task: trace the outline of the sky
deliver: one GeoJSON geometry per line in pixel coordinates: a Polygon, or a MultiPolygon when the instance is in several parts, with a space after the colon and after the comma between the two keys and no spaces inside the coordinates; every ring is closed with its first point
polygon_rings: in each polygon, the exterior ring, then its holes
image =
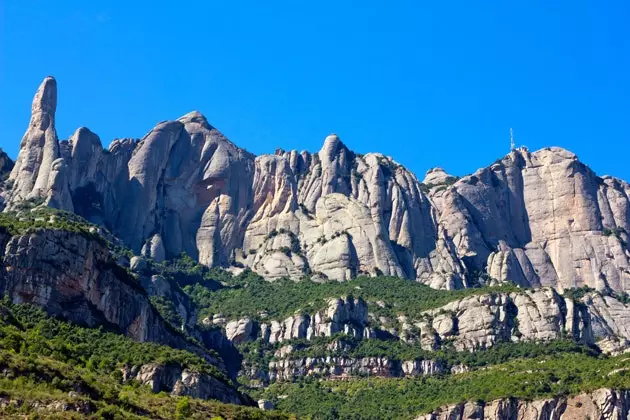
{"type": "Polygon", "coordinates": [[[197,110],[237,145],[257,154],[273,153],[276,148],[318,151],[329,133],[337,133],[347,146],[358,153],[382,152],[414,171],[421,181],[428,169],[439,165],[453,175],[466,175],[510,152],[509,131],[513,127],[517,144],[533,150],[557,145],[571,150],[600,175],[609,174],[630,180],[629,150],[630,123],[630,1],[616,1],[394,1],[215,1],[179,2],[153,1],[90,1],[0,0],[0,147],[15,158],[28,123],[32,96],[45,75],[53,75],[58,83],[57,131],[60,139],[67,138],[82,125],[98,134],[105,148],[116,137],[143,137],[155,124],[197,110]]]}

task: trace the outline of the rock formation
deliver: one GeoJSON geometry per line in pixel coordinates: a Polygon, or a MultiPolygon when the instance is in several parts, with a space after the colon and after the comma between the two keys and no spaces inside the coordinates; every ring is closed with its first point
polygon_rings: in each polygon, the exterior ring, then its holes
{"type": "Polygon", "coordinates": [[[159,124],[140,140],[115,140],[105,151],[98,136],[85,128],[78,129],[69,140],[58,142],[55,130],[56,82],[50,77],[45,79],[34,97],[31,120],[10,178],[11,190],[2,192],[8,211],[26,199],[41,200],[51,206],[75,212],[108,228],[136,252],[159,261],[186,253],[207,266],[245,265],[271,280],[286,276],[297,280],[306,275],[343,281],[361,274],[401,276],[435,287],[451,289],[510,281],[523,286],[552,286],[560,290],[586,285],[601,290],[626,291],[630,270],[627,230],[630,226],[629,184],[611,177],[600,178],[566,149],[550,148],[531,153],[523,148],[512,151],[504,159],[459,180],[438,168],[430,170],[422,184],[412,173],[388,157],[375,153],[359,155],[349,150],[336,135],[329,135],[318,153],[277,150],[275,154],[255,157],[234,145],[197,112],[159,124]]]}
{"type": "Polygon", "coordinates": [[[573,397],[560,397],[530,401],[524,401],[513,398],[496,400],[488,403],[470,402],[443,407],[435,412],[417,417],[416,420],[459,420],[476,419],[499,420],[563,420],[586,419],[627,419],[630,412],[630,393],[626,391],[620,391],[608,389],[600,389],[592,392],[579,394],[573,397]]]}
{"type": "Polygon", "coordinates": [[[266,343],[274,344],[303,339],[309,341],[318,337],[331,337],[338,333],[361,340],[382,337],[396,338],[418,346],[427,351],[439,350],[445,342],[459,351],[471,351],[484,350],[502,342],[543,342],[565,338],[569,338],[586,345],[598,345],[605,353],[616,354],[630,348],[630,306],[613,297],[591,292],[576,302],[572,299],[561,296],[553,289],[549,287],[519,291],[473,295],[424,312],[414,320],[400,314],[397,329],[392,329],[381,319],[370,314],[368,304],[360,299],[329,299],[326,308],[312,313],[301,311],[283,320],[254,321],[248,318],[225,322],[206,320],[207,324],[224,325],[227,338],[236,344],[251,340],[261,340],[266,343]]]}
{"type": "Polygon", "coordinates": [[[106,245],[95,237],[91,238],[79,233],[50,229],[11,237],[3,236],[0,244],[7,244],[2,250],[2,265],[0,275],[0,292],[16,303],[30,303],[40,306],[48,313],[90,327],[103,326],[121,332],[138,341],[153,341],[201,353],[212,363],[222,365],[221,361],[193,346],[182,335],[171,329],[152,306],[142,285],[113,261],[106,245]]]}
{"type": "Polygon", "coordinates": [[[376,377],[407,377],[428,376],[443,373],[444,369],[436,362],[432,360],[412,360],[406,361],[392,360],[385,357],[374,357],[354,358],[325,356],[327,357],[309,357],[293,359],[282,359],[270,362],[267,371],[263,374],[251,375],[249,379],[260,379],[266,384],[281,381],[291,381],[308,376],[339,378],[368,375],[376,377]]]}
{"type": "Polygon", "coordinates": [[[228,384],[210,375],[191,371],[174,364],[158,364],[152,363],[147,365],[126,367],[122,369],[124,383],[134,379],[144,385],[148,385],[153,392],[167,392],[173,395],[205,399],[213,399],[232,404],[244,404],[251,403],[247,399],[228,384]]]}
{"type": "Polygon", "coordinates": [[[561,290],[586,285],[599,290],[626,290],[629,274],[627,241],[628,217],[628,184],[612,177],[599,178],[569,151],[557,148],[548,148],[532,153],[524,149],[517,149],[500,161],[458,181],[444,193],[440,222],[453,242],[459,256],[471,271],[481,271],[488,266],[499,281],[509,280],[529,286],[553,286],[561,290]]]}

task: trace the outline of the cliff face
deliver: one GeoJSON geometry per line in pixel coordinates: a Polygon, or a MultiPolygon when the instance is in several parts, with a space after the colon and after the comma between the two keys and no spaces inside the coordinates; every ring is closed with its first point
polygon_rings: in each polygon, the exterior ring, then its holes
{"type": "MultiPolygon", "coordinates": [[[[0,289],[3,295],[10,297],[14,303],[30,303],[40,306],[48,313],[90,327],[106,326],[119,331],[138,341],[153,341],[181,348],[191,348],[182,335],[175,332],[167,325],[152,306],[141,284],[113,261],[106,246],[97,240],[78,233],[51,229],[11,237],[5,236],[1,242],[6,244],[2,256],[2,271],[0,275],[0,289]]],[[[212,362],[220,364],[213,356],[205,355],[212,362]]]]}
{"type": "Polygon", "coordinates": [[[490,275],[500,281],[509,280],[525,286],[553,286],[560,289],[587,285],[596,289],[626,290],[629,276],[627,234],[629,220],[628,184],[612,177],[599,178],[572,153],[558,148],[548,148],[533,153],[520,149],[512,152],[501,161],[455,183],[443,196],[439,222],[444,228],[456,247],[458,256],[466,261],[469,268],[479,270],[486,267],[490,275]]]}
{"type": "Polygon", "coordinates": [[[283,320],[271,320],[255,321],[249,318],[227,321],[219,314],[213,319],[206,318],[202,322],[207,325],[216,325],[224,327],[226,338],[236,344],[251,340],[259,340],[271,344],[303,339],[310,341],[320,337],[330,337],[338,333],[358,339],[385,338],[395,338],[418,346],[427,351],[434,351],[448,345],[459,351],[474,351],[487,349],[501,342],[542,342],[566,338],[588,345],[597,345],[604,352],[614,354],[621,352],[630,345],[630,306],[612,297],[593,292],[576,301],[562,296],[550,287],[519,292],[480,294],[457,300],[435,309],[425,311],[415,318],[409,318],[403,314],[399,315],[396,328],[392,328],[391,320],[382,319],[369,311],[373,308],[361,299],[330,299],[326,308],[310,314],[303,310],[283,320]]]}
{"type": "Polygon", "coordinates": [[[328,136],[318,153],[279,150],[273,155],[254,156],[235,146],[196,112],[157,125],[142,140],[117,139],[104,151],[97,135],[81,127],[66,141],[58,142],[55,129],[56,81],[47,77],[34,97],[31,120],[10,178],[11,190],[2,194],[9,210],[26,199],[45,200],[48,205],[75,212],[90,220],[104,225],[136,251],[159,261],[185,252],[207,266],[244,264],[269,279],[287,276],[297,279],[306,274],[343,281],[360,274],[385,274],[415,279],[436,288],[464,288],[482,281],[498,282],[511,281],[524,286],[552,286],[561,289],[586,285],[601,290],[625,291],[630,271],[627,231],[630,227],[629,184],[611,177],[599,178],[570,152],[555,147],[533,152],[518,148],[493,165],[457,181],[439,168],[429,171],[424,183],[390,158],[376,153],[361,155],[353,153],[334,135],[328,136]]]}
{"type": "Polygon", "coordinates": [[[427,376],[445,373],[440,364],[432,360],[415,360],[403,361],[393,360],[386,357],[372,357],[356,358],[327,356],[325,357],[311,357],[288,359],[282,359],[270,362],[267,369],[263,371],[255,369],[246,372],[247,379],[260,381],[264,385],[274,382],[293,381],[305,377],[312,376],[330,378],[349,378],[369,375],[375,377],[410,377],[427,376]]]}
{"type": "Polygon", "coordinates": [[[419,416],[416,420],[459,420],[474,419],[501,420],[541,420],[606,419],[627,419],[630,412],[630,394],[626,391],[620,391],[608,389],[600,389],[592,392],[580,394],[574,397],[561,397],[530,401],[523,401],[515,399],[504,399],[492,401],[488,403],[480,403],[472,402],[444,407],[430,414],[419,416]]]}
{"type": "Polygon", "coordinates": [[[205,400],[213,399],[232,404],[253,404],[250,400],[229,386],[210,375],[191,371],[175,364],[157,364],[153,363],[140,366],[123,367],[122,372],[123,383],[135,380],[144,385],[148,385],[153,392],[166,392],[178,396],[188,396],[205,400]]]}

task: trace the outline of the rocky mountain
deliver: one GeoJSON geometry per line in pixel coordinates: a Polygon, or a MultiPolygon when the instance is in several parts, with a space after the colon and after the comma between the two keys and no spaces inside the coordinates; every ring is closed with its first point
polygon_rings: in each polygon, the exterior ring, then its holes
{"type": "Polygon", "coordinates": [[[629,272],[627,241],[629,223],[628,183],[612,177],[600,178],[569,151],[552,147],[532,153],[521,147],[494,164],[458,181],[440,169],[430,170],[424,182],[390,158],[377,153],[359,155],[349,150],[336,135],[329,135],[318,153],[277,150],[274,155],[254,156],[231,143],[198,112],[192,112],[174,121],[161,122],[141,139],[115,139],[106,151],[97,135],[81,127],[68,140],[58,141],[55,126],[57,83],[50,76],[40,86],[33,101],[31,121],[21,144],[19,156],[9,178],[11,189],[4,196],[9,210],[25,200],[40,200],[53,207],[74,212],[111,230],[135,251],[158,261],[185,253],[207,266],[245,265],[270,280],[284,276],[297,279],[306,274],[344,281],[361,274],[401,276],[439,288],[453,289],[473,286],[481,281],[512,282],[526,286],[553,286],[561,290],[585,285],[601,290],[625,291],[629,272]]]}
{"type": "MultiPolygon", "coordinates": [[[[68,140],[59,140],[55,127],[57,90],[55,78],[47,77],[34,95],[31,118],[15,162],[0,152],[0,292],[5,298],[0,308],[0,351],[10,353],[12,374],[22,376],[20,357],[40,357],[41,377],[50,379],[49,364],[76,363],[75,378],[98,365],[110,393],[143,385],[150,392],[252,406],[255,397],[264,410],[272,407],[315,418],[482,418],[495,419],[626,418],[630,339],[629,271],[630,184],[612,177],[599,177],[568,150],[552,147],[533,152],[521,147],[468,177],[456,178],[440,168],[430,169],[422,181],[391,158],[378,153],[358,154],[348,149],[335,134],[329,135],[318,152],[276,150],[275,154],[256,156],[234,145],[196,110],[173,121],[160,122],[141,139],[115,139],[105,150],[98,135],[81,126],[68,140]],[[40,352],[43,330],[41,316],[37,329],[23,313],[30,303],[43,309],[49,317],[126,336],[125,340],[166,346],[150,357],[107,359],[98,348],[89,357],[67,356],[75,347],[40,352]],[[15,330],[32,346],[16,345],[15,330]]],[[[111,403],[93,393],[66,405],[91,413],[111,403]]],[[[135,413],[156,415],[155,407],[139,409],[120,396],[116,403],[135,413]]],[[[57,403],[30,402],[30,407],[48,407],[57,403]]]]}

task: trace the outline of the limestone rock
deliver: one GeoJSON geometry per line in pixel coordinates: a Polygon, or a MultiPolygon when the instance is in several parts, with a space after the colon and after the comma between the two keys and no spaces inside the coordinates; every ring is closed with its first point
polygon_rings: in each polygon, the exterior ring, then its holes
{"type": "Polygon", "coordinates": [[[439,167],[435,167],[427,171],[427,172],[423,181],[423,184],[432,186],[436,186],[446,184],[454,180],[456,178],[446,173],[443,169],[439,167]]]}
{"type": "Polygon", "coordinates": [[[8,241],[3,258],[3,275],[0,279],[0,290],[15,303],[31,303],[42,307],[47,313],[87,326],[96,327],[105,323],[115,326],[122,332],[138,341],[154,341],[182,348],[190,347],[183,337],[173,333],[153,308],[142,286],[110,258],[108,249],[96,240],[91,240],[80,234],[55,230],[43,230],[21,236],[15,236],[8,241]]]}
{"type": "Polygon", "coordinates": [[[17,160],[9,178],[13,183],[12,200],[16,201],[33,198],[45,198],[47,194],[47,188],[50,182],[49,176],[52,169],[53,162],[60,157],[59,146],[55,126],[55,116],[57,101],[57,83],[53,77],[46,77],[42,83],[36,93],[32,103],[30,123],[20,145],[20,150],[17,160]]]}
{"type": "Polygon", "coordinates": [[[611,289],[622,291],[630,274],[625,232],[630,220],[625,209],[629,201],[623,197],[628,188],[626,183],[612,178],[599,178],[573,154],[560,148],[548,148],[532,153],[523,148],[513,151],[498,163],[459,180],[445,194],[440,215],[440,223],[456,247],[459,258],[467,258],[469,270],[483,270],[487,263],[497,277],[532,286],[553,286],[561,290],[586,285],[601,290],[611,289]]]}
{"type": "Polygon", "coordinates": [[[262,399],[260,400],[258,400],[258,408],[264,411],[273,410],[275,407],[273,403],[271,401],[262,399]]]}
{"type": "Polygon", "coordinates": [[[226,333],[227,338],[235,344],[248,340],[251,336],[253,327],[253,322],[249,318],[245,318],[237,321],[231,321],[227,323],[225,327],[226,333]]]}
{"type": "Polygon", "coordinates": [[[586,419],[626,419],[630,412],[630,393],[626,391],[620,391],[608,389],[600,389],[589,393],[584,393],[571,397],[559,397],[540,400],[526,401],[509,398],[484,403],[480,402],[469,402],[446,406],[427,414],[419,416],[415,420],[457,420],[474,419],[501,420],[515,419],[522,420],[545,420],[554,419],[563,420],[586,419]]]}
{"type": "MultiPolygon", "coordinates": [[[[327,357],[284,358],[269,362],[267,375],[262,378],[263,383],[284,382],[310,376],[329,377],[346,377],[366,375],[381,377],[408,377],[429,376],[439,374],[443,372],[441,365],[433,360],[411,361],[402,361],[389,359],[385,357],[374,357],[354,358],[335,356],[325,356],[327,357]]],[[[250,372],[250,379],[254,379],[258,372],[250,372]]]]}
{"type": "Polygon", "coordinates": [[[172,395],[183,396],[188,396],[201,399],[213,399],[232,404],[243,404],[247,402],[234,388],[210,375],[191,371],[175,364],[169,364],[165,365],[152,363],[141,366],[139,369],[137,367],[122,376],[127,380],[134,379],[144,385],[148,385],[153,392],[168,392],[172,395]]]}
{"type": "Polygon", "coordinates": [[[163,242],[161,237],[158,233],[149,238],[142,248],[141,253],[144,257],[152,259],[157,262],[162,262],[165,258],[165,251],[163,242]]]}
{"type": "Polygon", "coordinates": [[[349,150],[337,135],[328,135],[318,153],[279,150],[274,154],[255,157],[231,143],[196,110],[176,120],[159,123],[141,139],[115,139],[105,151],[97,135],[81,127],[66,141],[58,142],[55,130],[56,81],[46,78],[34,97],[30,123],[21,144],[20,152],[0,202],[8,211],[27,199],[76,213],[109,229],[134,251],[160,261],[178,256],[183,252],[207,266],[246,266],[271,280],[286,276],[298,281],[306,274],[318,279],[347,280],[358,275],[393,275],[419,281],[435,288],[450,289],[469,287],[485,282],[512,282],[526,287],[552,286],[559,290],[587,285],[601,291],[626,291],[630,278],[630,201],[630,184],[612,177],[599,177],[570,152],[554,147],[532,152],[520,147],[493,164],[459,180],[436,167],[428,172],[422,184],[412,173],[387,156],[376,153],[360,155],[349,150]]]}
{"type": "Polygon", "coordinates": [[[0,148],[0,177],[5,178],[6,174],[10,174],[15,164],[11,158],[0,148]]]}
{"type": "Polygon", "coordinates": [[[616,354],[630,347],[630,329],[626,328],[630,315],[630,307],[612,297],[594,293],[587,294],[577,306],[572,300],[564,298],[550,287],[513,293],[501,293],[472,296],[455,301],[436,309],[423,313],[432,321],[415,324],[421,334],[426,334],[427,343],[421,346],[429,350],[446,339],[452,340],[455,349],[471,351],[486,349],[500,342],[511,341],[546,341],[563,338],[566,333],[576,341],[591,345],[599,345],[604,352],[616,354]]]}
{"type": "Polygon", "coordinates": [[[130,263],[130,268],[131,270],[136,272],[140,272],[144,271],[147,267],[147,262],[143,257],[135,256],[131,258],[130,263]]]}

